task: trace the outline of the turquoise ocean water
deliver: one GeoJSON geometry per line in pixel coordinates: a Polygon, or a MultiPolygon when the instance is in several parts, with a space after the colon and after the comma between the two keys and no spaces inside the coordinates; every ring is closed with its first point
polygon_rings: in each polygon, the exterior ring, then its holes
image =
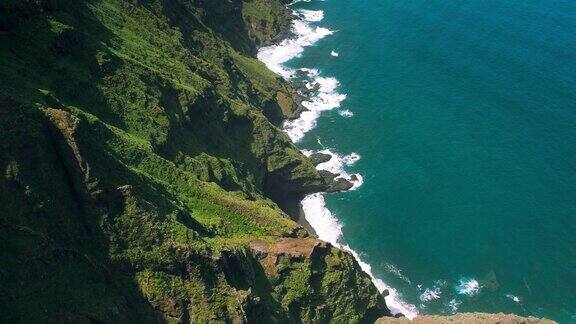
{"type": "MultiPolygon", "coordinates": [[[[351,192],[324,195],[324,203],[341,227],[338,240],[358,253],[363,261],[370,265],[372,274],[397,290],[399,299],[418,313],[443,313],[476,311],[505,312],[549,317],[563,323],[576,322],[576,2],[551,0],[374,0],[356,1],[336,0],[312,1],[292,5],[305,22],[310,34],[300,41],[303,51],[276,58],[286,69],[317,68],[316,81],[328,84],[321,101],[327,105],[316,120],[315,127],[303,125],[306,132],[303,138],[296,137],[300,148],[310,150],[328,149],[343,156],[356,152],[360,160],[343,164],[340,169],[363,176],[363,184],[351,192]]],[[[316,225],[327,228],[335,224],[316,225]]]]}

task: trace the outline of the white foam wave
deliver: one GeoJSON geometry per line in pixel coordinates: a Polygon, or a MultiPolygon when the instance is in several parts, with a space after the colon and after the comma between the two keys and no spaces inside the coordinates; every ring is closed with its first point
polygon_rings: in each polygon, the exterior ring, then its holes
{"type": "Polygon", "coordinates": [[[292,77],[295,71],[291,69],[284,67],[283,64],[292,59],[298,57],[302,54],[304,47],[311,46],[319,40],[333,33],[334,32],[326,28],[317,26],[313,28],[307,21],[296,19],[292,21],[292,30],[295,34],[295,38],[285,39],[281,43],[260,48],[256,57],[266,64],[269,69],[288,79],[292,77]]]}
{"type": "MultiPolygon", "coordinates": [[[[296,74],[296,70],[285,67],[284,64],[293,58],[300,57],[305,47],[312,45],[321,39],[333,33],[334,32],[324,27],[314,26],[310,22],[317,22],[323,19],[323,11],[301,10],[296,12],[304,19],[295,19],[292,23],[292,29],[295,35],[294,38],[284,40],[279,44],[264,47],[260,48],[257,55],[258,59],[265,63],[268,68],[287,79],[291,78],[296,74]]],[[[303,138],[305,133],[312,129],[316,126],[316,120],[320,115],[321,111],[332,109],[340,106],[340,104],[347,96],[339,93],[335,89],[340,85],[337,79],[329,77],[320,77],[317,69],[299,69],[307,73],[312,80],[305,85],[311,90],[318,84],[318,92],[302,104],[308,110],[301,113],[298,119],[292,120],[285,122],[284,127],[286,132],[293,141],[296,142],[303,138]]]]}
{"type": "MultiPolygon", "coordinates": [[[[442,293],[442,288],[446,286],[446,281],[442,280],[436,280],[432,288],[426,288],[423,293],[419,297],[422,302],[427,302],[438,299],[441,297],[442,293]]],[[[421,289],[421,285],[418,285],[419,289],[421,289]]]]}
{"type": "Polygon", "coordinates": [[[398,267],[393,264],[389,263],[387,263],[386,266],[386,270],[391,273],[398,277],[400,279],[411,285],[412,284],[409,278],[402,274],[402,272],[398,267]]]}
{"type": "Polygon", "coordinates": [[[303,19],[309,22],[317,22],[321,21],[324,17],[324,12],[321,10],[316,10],[318,11],[310,10],[300,9],[296,11],[303,17],[303,19]]]}
{"type": "MultiPolygon", "coordinates": [[[[376,287],[381,293],[388,289],[389,294],[386,298],[386,302],[392,313],[402,313],[409,318],[415,317],[417,313],[415,306],[404,303],[401,299],[398,292],[373,275],[370,266],[360,258],[359,254],[347,245],[343,245],[339,242],[342,237],[342,226],[337,219],[326,207],[323,194],[317,193],[306,196],[301,203],[306,219],[316,232],[319,238],[345,250],[350,252],[356,259],[361,267],[371,278],[376,287]]],[[[288,79],[292,78],[297,71],[286,67],[283,64],[301,55],[305,47],[310,46],[334,32],[326,28],[312,25],[310,23],[321,21],[324,13],[300,10],[299,14],[304,19],[297,19],[292,22],[292,28],[295,38],[285,40],[278,44],[261,48],[257,55],[258,59],[265,63],[269,69],[288,79]]],[[[300,69],[308,74],[313,81],[306,84],[307,89],[315,89],[315,84],[319,85],[317,94],[301,104],[309,110],[301,113],[298,119],[285,122],[284,130],[294,142],[299,141],[305,133],[316,126],[316,120],[320,115],[321,111],[337,108],[347,95],[336,92],[339,82],[334,78],[320,77],[317,69],[300,69]]],[[[344,165],[350,165],[354,163],[360,158],[356,153],[342,157],[330,151],[333,156],[332,160],[317,167],[336,171],[341,177],[352,178],[343,169],[344,165]]],[[[363,179],[360,175],[356,174],[353,190],[362,185],[363,179]]],[[[291,3],[302,2],[310,2],[310,0],[296,0],[291,3]]]]}
{"type": "Polygon", "coordinates": [[[480,284],[476,279],[470,278],[461,278],[455,288],[457,293],[460,294],[470,296],[474,296],[478,294],[481,290],[482,286],[480,284]]]}
{"type": "Polygon", "coordinates": [[[449,313],[453,314],[457,313],[458,309],[462,302],[460,300],[456,299],[451,299],[453,300],[450,300],[446,306],[447,306],[448,310],[449,313]]]}
{"type": "MultiPolygon", "coordinates": [[[[319,85],[319,90],[317,95],[311,97],[310,100],[302,102],[302,105],[309,109],[310,111],[319,112],[332,109],[340,106],[340,103],[346,98],[346,94],[342,94],[338,93],[336,89],[339,85],[339,81],[332,77],[317,77],[314,79],[315,83],[319,85]]],[[[307,85],[313,87],[315,85],[307,85]]]]}
{"type": "Polygon", "coordinates": [[[427,302],[432,300],[439,299],[442,293],[441,289],[437,287],[431,289],[430,288],[426,288],[424,292],[420,295],[419,299],[423,302],[427,302]]]}
{"type": "Polygon", "coordinates": [[[378,278],[374,276],[370,265],[362,260],[359,254],[347,245],[341,243],[342,233],[342,226],[334,215],[327,209],[323,195],[319,193],[306,196],[303,200],[302,205],[306,219],[316,232],[319,238],[332,244],[352,254],[358,262],[363,271],[370,276],[374,284],[382,294],[386,289],[389,294],[385,297],[387,305],[392,313],[402,313],[408,318],[412,319],[418,314],[415,306],[403,302],[398,292],[378,278]]]}
{"type": "Polygon", "coordinates": [[[306,196],[301,202],[303,210],[305,214],[305,218],[314,229],[319,238],[336,245],[342,235],[342,226],[330,211],[326,207],[324,197],[320,192],[306,196]]]}
{"type": "Polygon", "coordinates": [[[346,94],[341,94],[336,91],[339,85],[338,80],[332,77],[325,77],[315,76],[313,84],[311,81],[305,85],[310,89],[312,89],[317,85],[319,86],[317,94],[313,96],[307,101],[303,101],[302,104],[307,110],[301,113],[298,119],[286,121],[283,126],[285,131],[294,142],[297,142],[303,138],[305,134],[316,126],[316,119],[320,116],[321,112],[339,107],[342,101],[346,99],[346,94]]]}
{"type": "Polygon", "coordinates": [[[519,304],[521,303],[521,298],[518,296],[516,296],[512,294],[506,294],[505,296],[515,302],[519,304]]]}
{"type": "Polygon", "coordinates": [[[364,272],[368,274],[371,278],[374,284],[378,290],[382,293],[387,290],[389,294],[385,297],[386,303],[388,307],[393,314],[401,313],[409,319],[413,319],[417,314],[417,310],[415,306],[410,304],[405,303],[401,298],[399,292],[395,289],[389,286],[383,281],[373,275],[371,267],[368,263],[364,262],[356,251],[353,250],[347,245],[343,246],[339,246],[344,250],[350,252],[355,258],[364,272]]]}
{"type": "Polygon", "coordinates": [[[343,178],[353,183],[353,187],[349,190],[355,190],[360,187],[363,183],[363,177],[359,174],[353,174],[351,175],[346,172],[344,168],[346,166],[350,166],[354,164],[359,160],[360,160],[360,156],[356,153],[352,153],[348,155],[343,156],[334,152],[329,149],[325,149],[317,152],[331,155],[332,157],[329,161],[322,163],[318,164],[316,168],[319,170],[325,170],[338,175],[337,178],[343,178]]]}
{"type": "MultiPolygon", "coordinates": [[[[299,70],[307,73],[309,77],[313,77],[311,78],[318,76],[319,72],[318,69],[312,68],[300,68],[299,70]]],[[[306,84],[307,88],[308,87],[312,85],[309,83],[306,84]]],[[[310,87],[309,89],[311,89],[310,87]]]]}
{"type": "Polygon", "coordinates": [[[340,56],[339,55],[339,53],[333,50],[331,52],[331,56],[336,57],[340,56]]]}
{"type": "Polygon", "coordinates": [[[343,110],[341,110],[338,112],[341,116],[349,118],[350,117],[354,116],[354,113],[349,110],[345,109],[343,110]]]}

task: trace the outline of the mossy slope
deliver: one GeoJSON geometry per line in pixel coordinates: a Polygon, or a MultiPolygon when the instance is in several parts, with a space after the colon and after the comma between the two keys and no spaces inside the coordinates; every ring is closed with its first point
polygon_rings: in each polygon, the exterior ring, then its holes
{"type": "Polygon", "coordinates": [[[95,0],[91,1],[56,0],[4,1],[0,5],[0,154],[0,322],[40,322],[93,320],[111,322],[286,322],[361,321],[387,313],[382,298],[351,256],[331,247],[314,247],[304,231],[280,210],[272,199],[291,197],[326,188],[326,182],[276,125],[296,110],[291,86],[266,69],[260,62],[248,56],[259,43],[271,40],[290,16],[278,1],[95,0]],[[269,255],[290,255],[290,248],[278,249],[287,238],[313,248],[298,257],[279,257],[271,267],[269,255]]]}

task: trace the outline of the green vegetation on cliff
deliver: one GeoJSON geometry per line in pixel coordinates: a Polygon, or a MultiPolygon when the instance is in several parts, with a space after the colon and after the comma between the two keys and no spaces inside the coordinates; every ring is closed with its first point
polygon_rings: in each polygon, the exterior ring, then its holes
{"type": "Polygon", "coordinates": [[[283,118],[291,117],[297,107],[291,86],[250,56],[258,44],[272,40],[287,24],[291,15],[277,0],[85,0],[1,0],[0,5],[0,249],[0,322],[76,322],[82,320],[117,322],[227,322],[231,321],[302,322],[356,322],[373,319],[388,313],[382,297],[350,255],[312,239],[273,202],[328,187],[309,159],[303,156],[278,127],[283,118]]]}

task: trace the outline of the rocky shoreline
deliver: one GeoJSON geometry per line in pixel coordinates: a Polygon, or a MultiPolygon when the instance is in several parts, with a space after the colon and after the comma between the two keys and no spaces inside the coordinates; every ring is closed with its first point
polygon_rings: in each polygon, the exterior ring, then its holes
{"type": "MultiPolygon", "coordinates": [[[[523,323],[545,324],[557,322],[531,317],[523,317],[512,314],[466,313],[459,313],[451,315],[423,315],[410,320],[401,313],[393,315],[391,313],[376,320],[375,323],[428,323],[465,323],[469,324],[494,323],[518,324],[523,323]]],[[[289,81],[294,87],[293,95],[296,100],[297,107],[290,116],[285,117],[285,121],[298,119],[304,111],[309,110],[301,103],[310,100],[318,94],[321,85],[317,83],[310,84],[304,79],[309,77],[310,71],[303,69],[297,69],[289,81]]],[[[293,197],[283,201],[276,201],[282,210],[314,237],[317,237],[316,231],[308,222],[300,201],[302,197],[293,197]]],[[[327,185],[325,189],[318,191],[328,193],[349,190],[354,187],[354,182],[358,181],[356,175],[352,175],[349,181],[338,174],[325,170],[319,170],[321,176],[327,185]]],[[[290,24],[284,24],[281,32],[269,42],[261,45],[266,46],[277,44],[295,35],[291,28],[290,24]]],[[[320,152],[315,152],[307,156],[315,167],[334,158],[332,155],[320,152]]],[[[287,6],[294,0],[282,0],[287,6]]],[[[291,19],[299,19],[295,14],[291,14],[291,19]]],[[[388,295],[388,290],[381,293],[384,297],[388,295]]]]}
{"type": "MultiPolygon", "coordinates": [[[[315,231],[305,218],[300,202],[305,195],[320,192],[332,192],[345,191],[351,189],[354,185],[353,181],[359,180],[354,176],[349,180],[342,178],[339,174],[324,170],[318,170],[325,185],[319,190],[306,192],[296,196],[276,197],[275,200],[282,209],[285,212],[295,221],[304,227],[311,234],[315,236],[315,231]]],[[[304,111],[309,110],[302,103],[310,100],[317,94],[320,88],[320,83],[315,83],[310,87],[304,78],[309,76],[309,72],[305,70],[298,70],[291,80],[287,80],[292,86],[292,95],[295,101],[295,107],[289,115],[284,115],[280,125],[287,121],[298,119],[304,111]]],[[[262,42],[258,47],[260,48],[272,45],[276,45],[287,39],[292,39],[295,35],[292,29],[291,21],[299,18],[286,6],[284,13],[287,22],[280,25],[279,32],[268,41],[262,42]]],[[[317,152],[307,157],[315,167],[322,163],[330,161],[333,157],[329,154],[317,152]]],[[[282,3],[287,6],[293,2],[292,0],[282,0],[282,3]]]]}

